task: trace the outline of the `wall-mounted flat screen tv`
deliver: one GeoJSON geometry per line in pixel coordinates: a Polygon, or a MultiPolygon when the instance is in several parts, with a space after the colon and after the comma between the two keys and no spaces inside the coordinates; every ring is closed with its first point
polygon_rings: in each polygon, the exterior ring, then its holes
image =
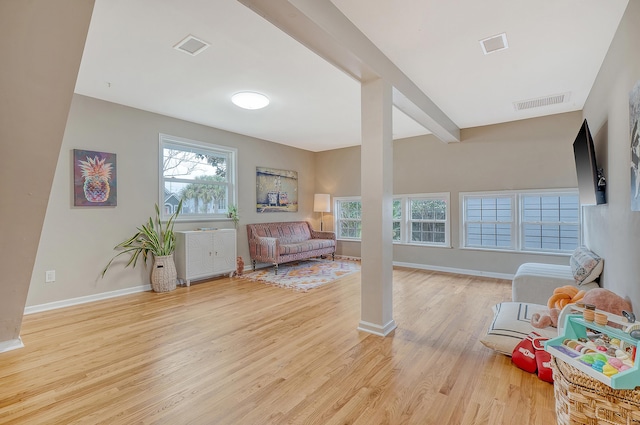
{"type": "Polygon", "coordinates": [[[597,166],[594,146],[592,137],[586,119],[585,119],[573,144],[580,202],[581,205],[593,205],[606,203],[604,177],[600,175],[597,166]]]}

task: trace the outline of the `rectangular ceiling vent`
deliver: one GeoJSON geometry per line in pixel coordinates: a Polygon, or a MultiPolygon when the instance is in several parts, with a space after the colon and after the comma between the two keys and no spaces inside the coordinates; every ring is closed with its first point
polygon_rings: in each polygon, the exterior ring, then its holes
{"type": "Polygon", "coordinates": [[[175,49],[181,51],[190,55],[195,56],[205,50],[210,44],[202,40],[191,35],[189,35],[174,46],[175,49]]]}
{"type": "Polygon", "coordinates": [[[568,102],[570,97],[570,93],[564,93],[555,95],[515,102],[513,103],[515,111],[525,110],[535,108],[548,106],[568,102]]]}
{"type": "Polygon", "coordinates": [[[496,35],[492,36],[479,41],[483,52],[486,55],[502,50],[508,49],[508,44],[506,36],[506,33],[496,35]]]}

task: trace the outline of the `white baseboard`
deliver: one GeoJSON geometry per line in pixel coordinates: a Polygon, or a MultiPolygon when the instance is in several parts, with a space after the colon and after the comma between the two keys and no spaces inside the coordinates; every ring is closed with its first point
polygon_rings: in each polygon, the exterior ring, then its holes
{"type": "Polygon", "coordinates": [[[359,323],[358,330],[373,334],[379,336],[385,337],[397,327],[396,322],[392,319],[383,326],[361,320],[359,323]]]}
{"type": "MultiPolygon", "coordinates": [[[[413,268],[424,270],[445,272],[450,273],[462,274],[483,277],[488,277],[502,279],[513,280],[514,275],[512,274],[501,273],[481,271],[479,270],[463,269],[437,266],[425,264],[394,261],[393,266],[413,268]]],[[[340,258],[355,261],[361,261],[361,257],[341,256],[336,254],[336,259],[340,258]]]]}
{"type": "Polygon", "coordinates": [[[52,310],[86,303],[113,298],[125,295],[147,291],[151,290],[151,285],[141,285],[139,286],[113,291],[97,294],[64,300],[43,304],[26,307],[24,313],[25,315],[52,310]]]}
{"type": "Polygon", "coordinates": [[[8,340],[10,341],[4,341],[0,342],[0,353],[1,353],[25,347],[20,337],[16,338],[18,339],[8,340]]]}
{"type": "MultiPolygon", "coordinates": [[[[151,285],[140,285],[140,286],[113,291],[49,303],[25,307],[24,315],[57,309],[121,296],[151,290],[151,285]]],[[[512,280],[514,276],[513,274],[507,274],[455,268],[435,266],[415,263],[399,262],[394,261],[392,265],[396,266],[427,270],[494,278],[512,280]]],[[[361,322],[359,329],[373,334],[385,336],[389,332],[395,328],[395,322],[392,329],[387,331],[387,326],[382,327],[365,322],[361,322]]],[[[361,261],[359,257],[335,256],[354,261],[361,261]]],[[[3,347],[0,344],[0,353],[3,347]]]]}
{"type": "Polygon", "coordinates": [[[500,279],[513,280],[514,275],[512,274],[489,272],[476,270],[462,269],[446,267],[427,265],[423,264],[400,262],[393,262],[394,267],[395,266],[413,268],[425,270],[445,272],[452,273],[469,275],[483,277],[488,277],[500,279]]]}

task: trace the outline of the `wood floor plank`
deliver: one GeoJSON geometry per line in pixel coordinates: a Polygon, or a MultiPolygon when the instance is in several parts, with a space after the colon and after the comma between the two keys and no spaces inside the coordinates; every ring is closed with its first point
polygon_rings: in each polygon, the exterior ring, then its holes
{"type": "Polygon", "coordinates": [[[385,339],[356,330],[360,317],[360,273],[303,294],[237,278],[219,278],[164,294],[148,292],[26,316],[21,334],[26,348],[0,354],[0,424],[185,424],[206,425],[325,424],[386,425],[498,424],[547,425],[555,423],[553,387],[513,366],[509,358],[492,352],[478,342],[492,319],[491,305],[510,299],[510,281],[401,268],[394,269],[394,318],[399,327],[385,339]]]}

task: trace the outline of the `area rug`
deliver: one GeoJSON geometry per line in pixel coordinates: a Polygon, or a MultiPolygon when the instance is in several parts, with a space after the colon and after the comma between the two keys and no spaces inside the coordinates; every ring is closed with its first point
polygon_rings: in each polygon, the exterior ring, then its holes
{"type": "Polygon", "coordinates": [[[246,273],[241,276],[243,278],[281,287],[304,292],[332,282],[338,279],[356,272],[360,271],[360,262],[357,261],[345,260],[312,259],[305,261],[286,263],[279,266],[277,276],[274,272],[274,268],[270,267],[246,273]]]}

